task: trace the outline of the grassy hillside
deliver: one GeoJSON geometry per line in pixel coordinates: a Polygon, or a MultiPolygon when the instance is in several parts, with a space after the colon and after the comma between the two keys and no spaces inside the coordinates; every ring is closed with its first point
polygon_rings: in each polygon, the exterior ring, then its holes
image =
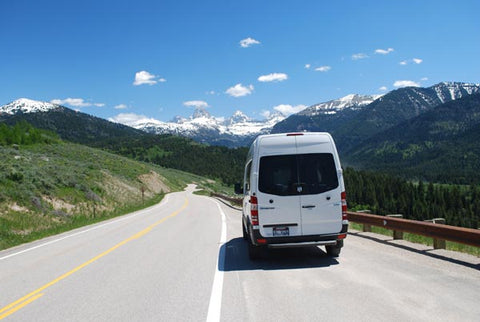
{"type": "Polygon", "coordinates": [[[80,145],[58,141],[52,144],[10,145],[0,145],[0,249],[2,249],[126,213],[155,203],[161,200],[165,192],[183,189],[188,183],[195,182],[206,187],[212,183],[201,177],[136,161],[99,150],[80,145]]]}
{"type": "Polygon", "coordinates": [[[177,169],[200,175],[209,177],[223,182],[224,184],[231,185],[242,180],[245,160],[248,152],[248,148],[237,148],[233,149],[220,146],[210,146],[198,143],[190,139],[182,137],[169,135],[147,135],[140,137],[135,137],[123,139],[113,138],[109,140],[100,140],[94,144],[97,147],[102,148],[127,157],[141,161],[150,162],[164,167],[177,169]]]}

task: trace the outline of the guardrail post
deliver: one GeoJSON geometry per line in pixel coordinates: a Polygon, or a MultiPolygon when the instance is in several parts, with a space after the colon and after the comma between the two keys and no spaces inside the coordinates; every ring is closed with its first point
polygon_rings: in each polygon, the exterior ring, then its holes
{"type": "MultiPolygon", "coordinates": [[[[433,245],[434,249],[446,249],[446,241],[443,239],[433,238],[433,245]]],[[[434,223],[435,224],[445,224],[446,221],[445,218],[436,218],[429,220],[425,220],[425,221],[434,223]]]]}
{"type": "MultiPolygon", "coordinates": [[[[403,231],[395,230],[393,230],[393,239],[396,240],[403,240],[403,231]]],[[[401,214],[388,214],[387,217],[396,218],[403,218],[403,215],[401,214]]]]}
{"type": "MultiPolygon", "coordinates": [[[[372,225],[364,223],[362,225],[362,231],[365,232],[372,232],[372,225]]],[[[366,209],[367,210],[360,210],[356,212],[361,213],[371,214],[371,211],[366,209]]]]}
{"type": "Polygon", "coordinates": [[[365,224],[364,222],[362,231],[365,232],[371,232],[372,230],[372,226],[369,224],[365,224]]]}

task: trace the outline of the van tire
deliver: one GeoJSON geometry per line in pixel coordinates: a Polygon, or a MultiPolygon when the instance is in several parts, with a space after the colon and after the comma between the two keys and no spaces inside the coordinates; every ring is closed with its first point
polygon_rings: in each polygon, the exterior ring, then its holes
{"type": "Polygon", "coordinates": [[[341,250],[341,249],[343,246],[343,241],[337,241],[337,244],[335,245],[327,245],[325,246],[327,254],[332,257],[339,257],[341,250]]]}
{"type": "Polygon", "coordinates": [[[262,251],[262,247],[253,245],[251,242],[248,242],[248,252],[250,260],[257,260],[261,258],[262,251]]]}

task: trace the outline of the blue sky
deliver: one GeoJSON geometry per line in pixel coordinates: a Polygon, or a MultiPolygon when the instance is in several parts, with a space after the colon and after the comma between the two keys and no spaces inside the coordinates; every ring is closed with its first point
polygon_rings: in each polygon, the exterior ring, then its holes
{"type": "Polygon", "coordinates": [[[22,97],[44,101],[52,101],[102,118],[145,116],[168,122],[176,115],[190,116],[195,106],[204,106],[215,117],[228,117],[239,109],[256,120],[276,111],[288,114],[307,106],[352,94],[380,94],[408,85],[427,87],[442,81],[480,82],[480,0],[370,1],[245,1],[181,1],[118,1],[12,1],[2,0],[0,6],[0,106],[22,97]]]}

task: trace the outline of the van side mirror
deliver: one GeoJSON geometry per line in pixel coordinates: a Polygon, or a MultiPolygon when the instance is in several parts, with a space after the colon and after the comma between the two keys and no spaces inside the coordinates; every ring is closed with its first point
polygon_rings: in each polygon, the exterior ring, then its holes
{"type": "Polygon", "coordinates": [[[243,188],[241,183],[235,183],[234,186],[234,192],[237,194],[242,194],[244,193],[243,188]]]}

